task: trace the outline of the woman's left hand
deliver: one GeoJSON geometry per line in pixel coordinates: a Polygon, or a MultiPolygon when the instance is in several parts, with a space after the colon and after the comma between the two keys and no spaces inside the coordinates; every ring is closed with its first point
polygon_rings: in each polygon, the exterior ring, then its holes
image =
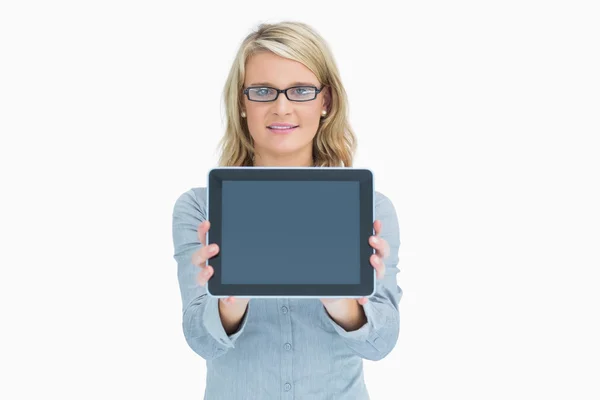
{"type": "MultiPolygon", "coordinates": [[[[389,256],[390,248],[386,240],[382,239],[379,235],[381,231],[382,225],[381,220],[375,220],[373,225],[375,231],[375,235],[370,237],[369,242],[372,247],[377,250],[375,254],[371,255],[370,259],[371,265],[375,268],[377,280],[383,278],[385,271],[385,265],[384,260],[389,256]]],[[[367,296],[358,299],[350,298],[322,298],[320,299],[326,308],[329,307],[334,307],[339,304],[346,303],[350,300],[355,300],[361,305],[367,304],[368,300],[367,296]]]]}

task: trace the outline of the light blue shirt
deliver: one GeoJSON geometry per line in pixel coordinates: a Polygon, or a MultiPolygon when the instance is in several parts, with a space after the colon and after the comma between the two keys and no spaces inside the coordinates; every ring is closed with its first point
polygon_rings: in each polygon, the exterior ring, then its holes
{"type": "Polygon", "coordinates": [[[399,338],[399,304],[402,292],[396,281],[399,245],[399,228],[395,208],[387,196],[375,191],[374,217],[382,222],[381,235],[390,245],[390,255],[385,261],[386,275],[376,283],[376,292],[363,307],[368,321],[358,330],[347,332],[330,317],[319,299],[285,298],[251,298],[237,332],[227,336],[221,322],[218,307],[218,299],[207,295],[206,288],[196,282],[199,267],[192,264],[191,256],[202,246],[199,240],[197,230],[202,221],[207,220],[206,187],[198,187],[185,192],[176,200],[173,211],[173,225],[174,257],[177,262],[178,276],[182,300],[182,322],[184,337],[192,350],[206,360],[207,370],[205,400],[263,400],[267,399],[298,400],[365,400],[369,398],[363,375],[363,359],[380,360],[390,353],[399,338]]]}

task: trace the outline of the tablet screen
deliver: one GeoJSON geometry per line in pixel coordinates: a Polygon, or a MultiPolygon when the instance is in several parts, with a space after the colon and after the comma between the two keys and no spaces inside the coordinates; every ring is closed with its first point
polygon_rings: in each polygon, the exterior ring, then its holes
{"type": "Polygon", "coordinates": [[[222,185],[221,280],[221,284],[360,284],[360,202],[359,181],[251,181],[233,181],[223,180],[222,185]]]}

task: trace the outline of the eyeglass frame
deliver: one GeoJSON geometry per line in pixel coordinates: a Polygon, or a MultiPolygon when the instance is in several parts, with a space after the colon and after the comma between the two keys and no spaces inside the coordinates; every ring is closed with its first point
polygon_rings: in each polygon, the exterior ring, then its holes
{"type": "Polygon", "coordinates": [[[313,85],[298,85],[294,86],[284,89],[279,89],[267,86],[250,86],[244,89],[243,92],[247,97],[249,101],[258,102],[273,102],[277,100],[280,94],[280,93],[284,93],[286,97],[289,101],[296,102],[303,102],[314,101],[317,97],[320,92],[324,89],[326,85],[322,85],[320,89],[313,85]],[[306,87],[310,87],[315,89],[315,97],[311,99],[307,100],[293,100],[289,98],[287,91],[291,89],[298,88],[304,88],[306,87]],[[272,89],[276,91],[276,97],[272,100],[251,100],[249,94],[249,89],[260,89],[263,88],[272,89]]]}

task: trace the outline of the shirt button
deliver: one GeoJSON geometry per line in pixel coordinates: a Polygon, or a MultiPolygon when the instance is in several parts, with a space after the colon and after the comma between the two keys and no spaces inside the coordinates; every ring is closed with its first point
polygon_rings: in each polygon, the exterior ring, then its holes
{"type": "Polygon", "coordinates": [[[286,306],[282,306],[281,309],[281,310],[283,314],[287,314],[288,312],[288,308],[286,306]]]}
{"type": "Polygon", "coordinates": [[[287,391],[291,390],[291,384],[287,383],[284,386],[284,390],[287,391]]]}
{"type": "Polygon", "coordinates": [[[286,350],[290,350],[292,347],[290,343],[285,343],[284,347],[285,349],[286,350]]]}

